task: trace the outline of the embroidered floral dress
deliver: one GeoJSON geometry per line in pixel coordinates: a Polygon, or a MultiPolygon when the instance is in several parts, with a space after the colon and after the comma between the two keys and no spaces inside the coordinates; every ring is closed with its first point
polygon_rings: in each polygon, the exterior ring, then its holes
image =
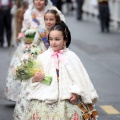
{"type": "Polygon", "coordinates": [[[93,86],[90,80],[86,71],[78,57],[71,51],[69,49],[65,49],[57,52],[53,52],[53,51],[50,47],[48,50],[39,56],[38,56],[37,60],[41,63],[45,74],[48,74],[52,76],[52,82],[50,86],[48,86],[40,82],[33,83],[31,82],[30,88],[32,87],[33,88],[30,94],[28,94],[27,98],[29,102],[26,107],[24,120],[83,120],[81,111],[78,107],[77,105],[72,105],[69,101],[72,92],[80,96],[81,96],[84,103],[92,103],[98,97],[96,91],[93,86]],[[47,60],[46,62],[44,59],[45,57],[47,60]],[[72,55],[72,60],[71,58],[72,55]]]}
{"type": "Polygon", "coordinates": [[[67,101],[62,101],[51,104],[48,104],[42,101],[34,100],[33,99],[30,103],[30,104],[27,109],[25,120],[83,120],[82,116],[81,111],[76,105],[72,105],[70,102],[66,100],[67,101]]]}
{"type": "MultiPolygon", "coordinates": [[[[58,100],[57,102],[50,104],[48,104],[43,101],[35,100],[31,100],[30,104],[28,103],[29,105],[25,114],[25,118],[23,119],[28,120],[83,120],[82,118],[81,111],[78,107],[74,105],[74,106],[68,101],[70,100],[64,100],[60,101],[58,100]]],[[[57,80],[59,85],[59,70],[60,69],[56,68],[57,80]]]]}
{"type": "MultiPolygon", "coordinates": [[[[20,60],[28,57],[28,54],[26,54],[23,52],[26,47],[26,43],[25,45],[24,41],[21,41],[21,42],[17,48],[17,49],[14,54],[10,63],[9,69],[8,70],[8,74],[6,79],[5,92],[6,99],[13,101],[16,101],[17,99],[17,95],[18,97],[19,92],[21,89],[22,83],[17,80],[14,79],[14,72],[16,67],[20,62],[20,60]]],[[[44,20],[44,11],[40,12],[42,13],[39,12],[35,9],[34,8],[32,12],[28,14],[29,13],[24,14],[26,15],[24,20],[23,22],[23,26],[22,31],[24,32],[26,30],[31,28],[34,29],[44,28],[45,25],[44,20]],[[36,22],[36,21],[32,19],[32,15],[34,14],[36,19],[38,22],[36,22]],[[39,22],[39,24],[37,23],[39,22]]],[[[41,51],[45,51],[46,49],[46,48],[43,42],[41,40],[41,44],[37,45],[40,47],[41,51]]],[[[37,37],[36,39],[38,40],[37,37]]],[[[36,42],[35,43],[37,46],[36,42]]]]}
{"type": "MultiPolygon", "coordinates": [[[[28,100],[26,100],[27,95],[31,92],[31,88],[29,86],[30,82],[29,80],[25,82],[22,82],[22,87],[20,92],[18,96],[18,101],[17,99],[16,104],[13,115],[14,120],[23,120],[24,118],[25,111],[26,107],[28,104],[29,103],[28,100]]],[[[39,30],[38,30],[35,37],[33,43],[35,44],[33,45],[38,45],[39,47],[39,49],[41,49],[43,53],[49,46],[48,40],[47,38],[47,34],[43,36],[44,32],[46,32],[45,29],[41,29],[39,30]]]]}

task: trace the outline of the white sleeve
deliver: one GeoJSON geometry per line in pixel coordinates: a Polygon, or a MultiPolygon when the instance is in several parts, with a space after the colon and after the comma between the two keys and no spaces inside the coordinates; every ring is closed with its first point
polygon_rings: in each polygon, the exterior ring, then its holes
{"type": "Polygon", "coordinates": [[[17,11],[17,7],[18,6],[14,5],[13,6],[10,12],[11,12],[11,15],[15,15],[17,11]]]}
{"type": "Polygon", "coordinates": [[[28,29],[30,28],[32,19],[31,17],[31,13],[28,11],[29,12],[25,12],[24,15],[24,19],[23,19],[21,32],[23,32],[28,29]]]}
{"type": "Polygon", "coordinates": [[[94,99],[95,100],[96,99],[97,101],[98,96],[96,91],[91,81],[87,72],[80,59],[74,54],[72,54],[72,58],[73,58],[75,59],[71,59],[70,63],[71,65],[69,67],[69,74],[73,82],[73,85],[71,87],[71,92],[80,95],[84,103],[92,103],[94,99]],[[70,67],[71,66],[73,67],[70,67]]]}
{"type": "Polygon", "coordinates": [[[40,39],[41,41],[39,34],[39,32],[37,31],[33,41],[33,44],[39,45],[40,43],[40,39]]]}

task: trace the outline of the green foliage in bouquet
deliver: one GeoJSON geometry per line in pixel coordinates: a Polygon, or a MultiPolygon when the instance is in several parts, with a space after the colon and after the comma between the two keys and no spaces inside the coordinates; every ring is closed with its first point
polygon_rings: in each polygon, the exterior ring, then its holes
{"type": "Polygon", "coordinates": [[[34,38],[36,33],[36,29],[29,29],[27,30],[26,30],[24,34],[25,34],[24,38],[24,42],[28,44],[31,44],[34,38]]]}
{"type": "Polygon", "coordinates": [[[26,30],[24,34],[25,34],[25,37],[30,38],[34,38],[36,33],[36,29],[29,29],[27,30],[26,30]]]}
{"type": "MultiPolygon", "coordinates": [[[[15,80],[17,80],[24,81],[29,79],[34,76],[36,72],[43,72],[42,67],[41,68],[40,64],[36,63],[38,62],[30,58],[29,59],[21,61],[21,64],[18,66],[17,67],[15,71],[15,80]]],[[[50,76],[45,76],[43,80],[41,82],[45,84],[50,85],[52,80],[52,77],[50,76]]]]}
{"type": "Polygon", "coordinates": [[[34,39],[36,32],[32,33],[30,33],[24,36],[27,38],[34,39]]]}

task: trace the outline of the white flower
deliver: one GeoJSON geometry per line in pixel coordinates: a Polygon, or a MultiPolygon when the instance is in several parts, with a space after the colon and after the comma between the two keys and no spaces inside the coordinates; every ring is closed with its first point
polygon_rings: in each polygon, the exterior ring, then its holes
{"type": "Polygon", "coordinates": [[[25,35],[30,35],[36,33],[36,29],[29,29],[25,31],[25,35]]]}
{"type": "Polygon", "coordinates": [[[21,59],[21,61],[26,60],[30,57],[29,56],[28,54],[24,54],[21,59]]]}

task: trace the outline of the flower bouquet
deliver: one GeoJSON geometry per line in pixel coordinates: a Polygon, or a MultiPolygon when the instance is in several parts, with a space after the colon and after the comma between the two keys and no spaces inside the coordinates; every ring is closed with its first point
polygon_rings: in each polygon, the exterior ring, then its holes
{"type": "Polygon", "coordinates": [[[42,54],[42,52],[39,46],[32,44],[30,45],[26,45],[23,50],[22,52],[25,54],[29,54],[30,57],[35,59],[41,52],[42,54]]]}
{"type": "Polygon", "coordinates": [[[31,44],[34,38],[36,33],[36,29],[29,29],[25,31],[24,36],[24,42],[27,44],[31,44]]]}
{"type": "Polygon", "coordinates": [[[17,40],[18,38],[18,40],[23,38],[24,42],[27,44],[31,44],[34,38],[36,33],[36,29],[29,29],[24,32],[19,33],[17,40]]]}
{"type": "MultiPolygon", "coordinates": [[[[43,72],[41,65],[40,65],[37,61],[30,58],[29,59],[21,61],[21,64],[17,66],[17,67],[15,71],[15,75],[13,76],[15,76],[15,80],[17,80],[24,81],[29,79],[34,76],[36,72],[43,72]]],[[[50,85],[52,80],[52,77],[47,75],[48,76],[45,76],[43,80],[41,82],[45,84],[50,85]]]]}
{"type": "Polygon", "coordinates": [[[36,33],[36,29],[31,29],[33,28],[29,29],[24,32],[19,33],[17,40],[18,38],[18,40],[23,39],[26,44],[31,44],[34,38],[36,33]]]}

